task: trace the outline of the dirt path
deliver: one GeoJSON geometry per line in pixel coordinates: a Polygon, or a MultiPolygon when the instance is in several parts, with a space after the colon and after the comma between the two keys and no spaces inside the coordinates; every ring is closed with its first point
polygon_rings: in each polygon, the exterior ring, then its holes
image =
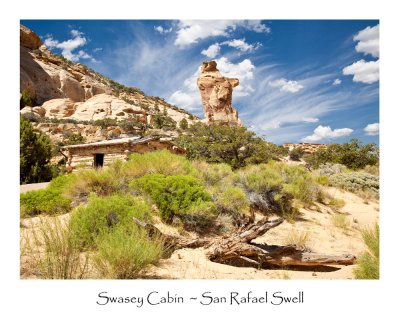
{"type": "Polygon", "coordinates": [[[38,183],[30,184],[20,185],[20,193],[28,192],[29,191],[43,189],[47,187],[49,183],[50,182],[44,182],[42,183],[38,183]]]}

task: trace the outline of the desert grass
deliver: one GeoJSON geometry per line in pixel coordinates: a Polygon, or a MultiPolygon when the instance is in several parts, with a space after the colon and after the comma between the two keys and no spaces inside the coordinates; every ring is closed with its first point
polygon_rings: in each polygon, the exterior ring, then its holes
{"type": "Polygon", "coordinates": [[[292,230],[292,231],[288,233],[284,241],[286,245],[295,245],[300,249],[305,250],[310,249],[310,243],[311,237],[309,231],[303,230],[292,230]]]}
{"type": "Polygon", "coordinates": [[[44,279],[84,279],[88,270],[89,260],[88,255],[81,253],[77,244],[72,236],[68,225],[64,225],[57,219],[49,219],[41,218],[37,227],[33,228],[29,236],[32,239],[28,239],[26,233],[21,244],[21,261],[24,256],[29,266],[28,273],[34,274],[44,279]]]}
{"type": "Polygon", "coordinates": [[[348,232],[350,227],[350,223],[346,215],[340,213],[336,213],[332,215],[331,219],[332,223],[335,227],[340,229],[344,232],[348,232]]]}
{"type": "Polygon", "coordinates": [[[97,251],[94,257],[94,264],[102,278],[109,279],[133,279],[138,278],[143,274],[143,270],[151,264],[155,264],[162,257],[164,245],[162,239],[149,240],[145,230],[140,230],[133,226],[129,233],[125,228],[118,228],[109,233],[104,235],[97,240],[97,251]]]}
{"type": "Polygon", "coordinates": [[[377,223],[373,229],[366,229],[362,231],[362,236],[365,243],[369,251],[364,252],[358,259],[356,268],[353,270],[354,274],[357,279],[379,279],[379,226],[377,223]]]}

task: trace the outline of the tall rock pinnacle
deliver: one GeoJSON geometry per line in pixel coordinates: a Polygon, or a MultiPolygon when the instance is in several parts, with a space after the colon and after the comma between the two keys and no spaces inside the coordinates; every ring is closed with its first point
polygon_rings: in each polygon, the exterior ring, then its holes
{"type": "Polygon", "coordinates": [[[197,80],[197,84],[200,90],[205,118],[206,124],[218,124],[241,125],[240,121],[238,118],[238,112],[232,106],[232,94],[233,88],[239,85],[239,79],[235,78],[227,78],[222,75],[217,68],[217,63],[214,61],[205,61],[202,66],[201,73],[197,80]]]}

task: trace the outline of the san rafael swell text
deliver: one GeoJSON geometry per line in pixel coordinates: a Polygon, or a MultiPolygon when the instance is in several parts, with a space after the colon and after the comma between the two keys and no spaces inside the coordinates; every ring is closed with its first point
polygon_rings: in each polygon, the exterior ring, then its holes
{"type": "Polygon", "coordinates": [[[293,294],[288,294],[280,291],[270,292],[266,291],[259,294],[254,293],[251,291],[244,293],[236,292],[232,291],[224,295],[215,295],[210,291],[204,292],[197,296],[190,296],[185,297],[176,293],[152,291],[142,296],[114,296],[105,291],[99,293],[97,299],[96,303],[102,306],[112,304],[132,304],[139,308],[143,307],[145,305],[153,306],[169,304],[176,304],[197,303],[206,306],[216,304],[242,305],[245,304],[269,304],[279,306],[277,305],[290,304],[304,304],[304,292],[300,291],[293,294]]]}

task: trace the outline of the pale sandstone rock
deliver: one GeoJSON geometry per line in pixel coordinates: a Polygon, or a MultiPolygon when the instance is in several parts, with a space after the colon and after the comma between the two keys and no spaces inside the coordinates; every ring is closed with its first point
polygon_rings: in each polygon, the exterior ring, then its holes
{"type": "Polygon", "coordinates": [[[59,74],[60,78],[60,85],[61,83],[60,90],[63,92],[64,96],[70,99],[75,102],[84,101],[85,97],[85,91],[83,87],[81,85],[70,73],[65,70],[60,70],[59,74]]]}
{"type": "Polygon", "coordinates": [[[233,88],[239,85],[239,80],[235,78],[227,78],[222,75],[217,68],[217,63],[214,61],[207,61],[203,63],[200,76],[197,81],[197,84],[200,90],[205,118],[205,122],[208,124],[217,123],[235,125],[240,125],[240,122],[237,111],[232,107],[232,94],[233,88]]]}
{"type": "Polygon", "coordinates": [[[20,25],[20,44],[25,47],[31,49],[38,49],[42,44],[42,42],[38,36],[33,32],[29,29],[22,25],[20,25]]]}
{"type": "Polygon", "coordinates": [[[71,100],[67,98],[67,99],[63,98],[65,99],[53,99],[46,102],[42,105],[42,107],[45,111],[45,116],[49,118],[54,118],[61,119],[71,117],[75,112],[76,108],[76,104],[71,100]]]}

